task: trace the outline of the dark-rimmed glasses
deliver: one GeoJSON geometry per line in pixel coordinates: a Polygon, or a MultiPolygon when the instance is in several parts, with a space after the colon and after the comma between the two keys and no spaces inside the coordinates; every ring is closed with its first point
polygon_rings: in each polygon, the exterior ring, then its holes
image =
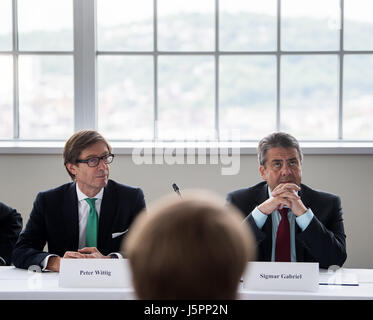
{"type": "Polygon", "coordinates": [[[104,164],[111,164],[114,158],[114,154],[108,154],[101,157],[94,157],[84,160],[76,160],[77,163],[85,163],[90,167],[95,167],[99,165],[101,159],[102,161],[103,159],[104,164]]]}

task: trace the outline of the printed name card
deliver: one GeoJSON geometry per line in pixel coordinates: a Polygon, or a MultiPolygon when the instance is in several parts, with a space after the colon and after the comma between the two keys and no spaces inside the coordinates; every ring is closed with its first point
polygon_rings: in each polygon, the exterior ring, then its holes
{"type": "Polygon", "coordinates": [[[282,262],[249,262],[245,271],[243,279],[244,283],[243,284],[244,289],[253,290],[261,290],[272,291],[276,290],[291,291],[309,291],[313,292],[318,290],[319,278],[319,263],[302,263],[298,262],[294,263],[282,262]]]}
{"type": "Polygon", "coordinates": [[[129,263],[127,259],[61,259],[59,278],[59,286],[62,287],[97,288],[113,288],[115,287],[128,288],[132,287],[131,274],[129,263]]]}

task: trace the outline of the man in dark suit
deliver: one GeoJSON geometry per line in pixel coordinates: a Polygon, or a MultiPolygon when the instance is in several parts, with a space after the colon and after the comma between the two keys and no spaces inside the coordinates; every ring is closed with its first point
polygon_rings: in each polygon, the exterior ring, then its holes
{"type": "Polygon", "coordinates": [[[11,257],[14,246],[22,229],[22,218],[20,214],[14,209],[0,202],[0,266],[10,265],[11,261],[11,257]]]}
{"type": "Polygon", "coordinates": [[[259,169],[263,182],[248,188],[237,190],[228,194],[227,200],[241,210],[245,216],[245,220],[251,227],[256,237],[258,249],[258,261],[319,262],[320,268],[327,268],[332,265],[342,266],[347,257],[345,240],[346,236],[344,230],[340,197],[333,194],[317,191],[301,183],[302,169],[302,160],[303,156],[297,140],[289,134],[280,132],[269,135],[259,142],[258,151],[259,169]]]}
{"type": "Polygon", "coordinates": [[[115,156],[111,152],[111,147],[104,137],[94,130],[83,130],[74,134],[66,143],[64,149],[64,162],[66,169],[73,181],[51,190],[39,193],[36,198],[30,217],[25,229],[21,234],[16,244],[13,255],[13,262],[16,267],[23,268],[28,268],[32,265],[40,266],[42,270],[59,271],[61,257],[66,258],[116,258],[121,257],[119,253],[122,241],[135,218],[145,207],[144,195],[141,189],[123,185],[109,179],[110,164],[115,156]],[[42,251],[46,243],[48,244],[48,252],[42,251]]]}

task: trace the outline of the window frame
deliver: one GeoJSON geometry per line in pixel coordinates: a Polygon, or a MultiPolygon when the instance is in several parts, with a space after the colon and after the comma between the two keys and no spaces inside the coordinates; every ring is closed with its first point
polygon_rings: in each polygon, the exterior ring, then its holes
{"type": "MultiPolygon", "coordinates": [[[[17,0],[12,0],[12,50],[7,52],[3,51],[0,54],[11,54],[13,59],[13,139],[0,139],[0,153],[16,152],[39,152],[46,153],[60,151],[59,143],[62,139],[19,139],[19,96],[18,61],[19,55],[67,55],[73,55],[74,63],[74,131],[86,128],[98,128],[97,71],[96,67],[97,59],[100,55],[148,55],[153,57],[154,77],[154,139],[146,142],[159,143],[157,126],[158,112],[158,57],[164,55],[206,55],[214,57],[215,65],[215,130],[216,134],[215,141],[222,142],[219,138],[219,57],[226,55],[272,55],[276,57],[276,126],[275,131],[281,131],[281,57],[288,55],[337,55],[339,59],[338,90],[338,138],[333,140],[299,140],[304,147],[317,154],[322,153],[373,154],[373,140],[349,140],[343,139],[343,66],[345,55],[364,54],[373,55],[373,51],[367,50],[362,51],[344,50],[344,0],[340,0],[340,15],[339,50],[325,51],[289,51],[281,50],[281,0],[277,0],[277,40],[276,51],[224,51],[219,49],[219,0],[215,0],[215,46],[213,51],[193,51],[179,52],[158,50],[157,37],[157,0],[153,0],[153,51],[97,51],[96,16],[96,0],[73,0],[73,27],[74,51],[19,51],[18,43],[17,0]],[[56,143],[52,146],[45,145],[49,142],[56,143]]],[[[111,139],[112,143],[117,144],[121,154],[128,154],[133,147],[140,146],[141,142],[111,139]]],[[[254,154],[258,140],[241,140],[243,154],[254,154]]],[[[169,140],[170,145],[177,141],[169,140]]],[[[211,142],[205,141],[206,146],[211,142]]]]}

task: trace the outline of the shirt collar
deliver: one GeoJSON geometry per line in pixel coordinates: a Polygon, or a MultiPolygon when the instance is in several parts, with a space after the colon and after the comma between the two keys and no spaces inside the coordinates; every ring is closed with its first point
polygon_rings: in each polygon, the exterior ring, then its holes
{"type": "MultiPolygon", "coordinates": [[[[78,200],[79,201],[81,201],[87,198],[90,198],[81,191],[78,185],[78,183],[76,183],[76,189],[78,200]]],[[[102,200],[103,196],[104,188],[102,188],[99,193],[94,196],[94,198],[102,200]]]]}

